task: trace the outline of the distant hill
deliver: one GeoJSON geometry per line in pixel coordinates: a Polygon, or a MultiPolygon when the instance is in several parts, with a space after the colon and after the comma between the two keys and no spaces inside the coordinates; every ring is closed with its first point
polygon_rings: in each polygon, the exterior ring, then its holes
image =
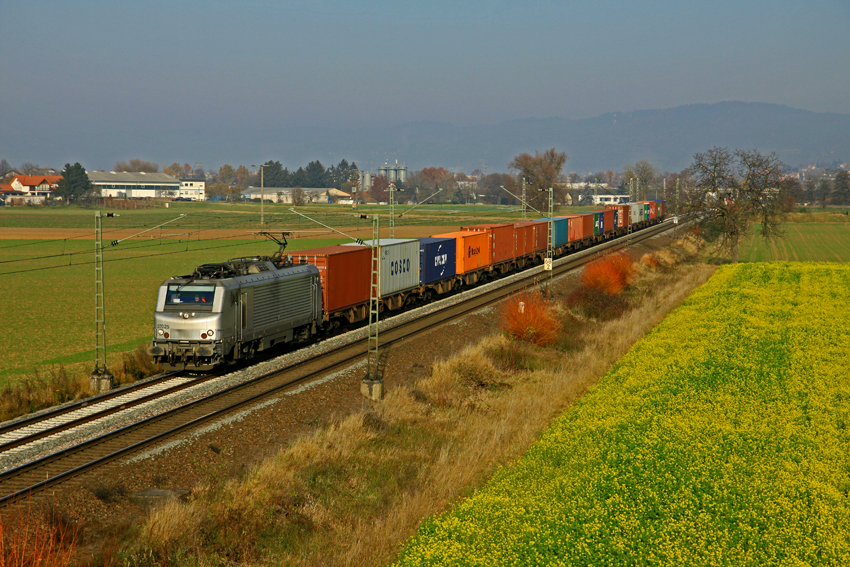
{"type": "Polygon", "coordinates": [[[483,126],[465,127],[433,122],[417,122],[395,127],[366,128],[347,130],[325,129],[288,129],[271,136],[270,142],[289,162],[304,163],[317,158],[328,165],[342,158],[370,164],[397,159],[413,169],[437,165],[468,173],[487,162],[489,171],[505,171],[510,160],[519,153],[554,148],[568,153],[567,170],[583,172],[622,168],[625,164],[645,158],[662,170],[679,171],[691,163],[693,154],[717,146],[760,150],[764,153],[775,152],[788,165],[794,167],[818,162],[850,159],[850,115],[812,112],[775,104],[725,102],[714,104],[696,104],[661,110],[648,110],[623,113],[615,112],[580,120],[552,118],[518,120],[483,126]]]}
{"type": "Polygon", "coordinates": [[[774,104],[725,102],[714,104],[695,104],[668,109],[610,113],[588,119],[534,118],[470,127],[434,122],[422,122],[365,128],[283,128],[270,125],[264,130],[237,128],[212,121],[192,127],[162,131],[157,125],[128,132],[103,123],[93,135],[59,128],[48,137],[17,137],[2,155],[14,163],[28,161],[60,167],[78,160],[88,169],[110,169],[117,161],[138,157],[161,164],[200,161],[206,169],[216,170],[224,163],[250,165],[266,159],[278,160],[287,167],[296,168],[317,159],[328,167],[344,158],[367,170],[398,159],[412,170],[430,166],[439,166],[468,173],[487,164],[488,172],[505,172],[509,161],[519,153],[541,151],[553,147],[570,155],[565,169],[582,173],[611,169],[620,171],[624,165],[646,158],[662,171],[678,171],[690,165],[694,153],[718,146],[774,152],[792,168],[813,163],[850,160],[850,115],[812,112],[774,104]]]}

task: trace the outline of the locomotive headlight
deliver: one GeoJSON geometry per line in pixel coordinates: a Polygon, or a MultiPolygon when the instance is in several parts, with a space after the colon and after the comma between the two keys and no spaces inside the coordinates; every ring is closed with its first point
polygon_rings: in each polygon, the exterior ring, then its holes
{"type": "Polygon", "coordinates": [[[184,319],[188,319],[190,316],[190,314],[188,313],[184,313],[183,316],[184,319]]]}
{"type": "Polygon", "coordinates": [[[163,329],[160,329],[157,331],[158,335],[162,336],[164,333],[163,329]]]}
{"type": "Polygon", "coordinates": [[[208,329],[207,334],[209,337],[213,337],[214,336],[214,332],[213,330],[209,330],[208,329]]]}

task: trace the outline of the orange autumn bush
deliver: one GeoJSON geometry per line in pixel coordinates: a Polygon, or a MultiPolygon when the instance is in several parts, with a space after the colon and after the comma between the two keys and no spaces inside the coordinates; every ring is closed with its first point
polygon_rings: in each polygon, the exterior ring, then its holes
{"type": "Polygon", "coordinates": [[[530,342],[539,346],[551,345],[558,341],[561,331],[561,324],[557,319],[548,300],[538,291],[526,291],[510,297],[503,305],[501,315],[501,328],[509,338],[530,342]]]}
{"type": "Polygon", "coordinates": [[[633,279],[635,272],[633,260],[622,252],[605,256],[587,265],[582,275],[582,284],[586,287],[597,289],[611,295],[616,295],[623,291],[633,279]]]}

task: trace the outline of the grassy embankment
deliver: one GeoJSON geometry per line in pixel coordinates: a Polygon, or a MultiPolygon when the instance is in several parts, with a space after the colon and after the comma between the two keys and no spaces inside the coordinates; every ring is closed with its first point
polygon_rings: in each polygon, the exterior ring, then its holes
{"type": "MultiPolygon", "coordinates": [[[[565,288],[556,289],[550,313],[568,329],[553,346],[540,346],[495,335],[433,367],[431,375],[411,387],[396,389],[369,412],[353,415],[302,439],[238,481],[215,478],[207,485],[196,488],[189,504],[172,503],[154,512],[145,525],[127,534],[122,553],[132,562],[150,559],[155,565],[181,561],[203,565],[225,562],[294,565],[377,565],[393,561],[401,546],[423,518],[443,510],[491,477],[494,471],[524,454],[551,420],[581,396],[634,343],[712,273],[713,268],[701,264],[643,270],[643,276],[623,293],[630,307],[622,316],[606,321],[588,319],[581,304],[568,307],[574,295],[565,288]]],[[[666,252],[647,264],[672,266],[689,253],[680,247],[677,252],[666,252]]],[[[613,314],[625,305],[622,301],[612,301],[613,314]]]]}
{"type": "Polygon", "coordinates": [[[446,514],[429,519],[407,545],[398,565],[654,564],[661,565],[842,565],[850,562],[850,542],[847,537],[850,439],[847,434],[849,389],[844,378],[850,354],[850,265],[778,263],[727,265],[615,365],[600,384],[555,423],[520,461],[498,472],[486,486],[446,514]]]}

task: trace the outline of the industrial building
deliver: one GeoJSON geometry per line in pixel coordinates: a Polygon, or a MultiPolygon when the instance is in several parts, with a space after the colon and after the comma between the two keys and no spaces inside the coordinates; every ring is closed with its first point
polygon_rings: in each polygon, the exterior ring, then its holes
{"type": "Polygon", "coordinates": [[[168,198],[177,197],[180,193],[181,181],[165,173],[95,171],[86,173],[101,197],[126,198],[132,199],[147,198],[168,198]]]}

